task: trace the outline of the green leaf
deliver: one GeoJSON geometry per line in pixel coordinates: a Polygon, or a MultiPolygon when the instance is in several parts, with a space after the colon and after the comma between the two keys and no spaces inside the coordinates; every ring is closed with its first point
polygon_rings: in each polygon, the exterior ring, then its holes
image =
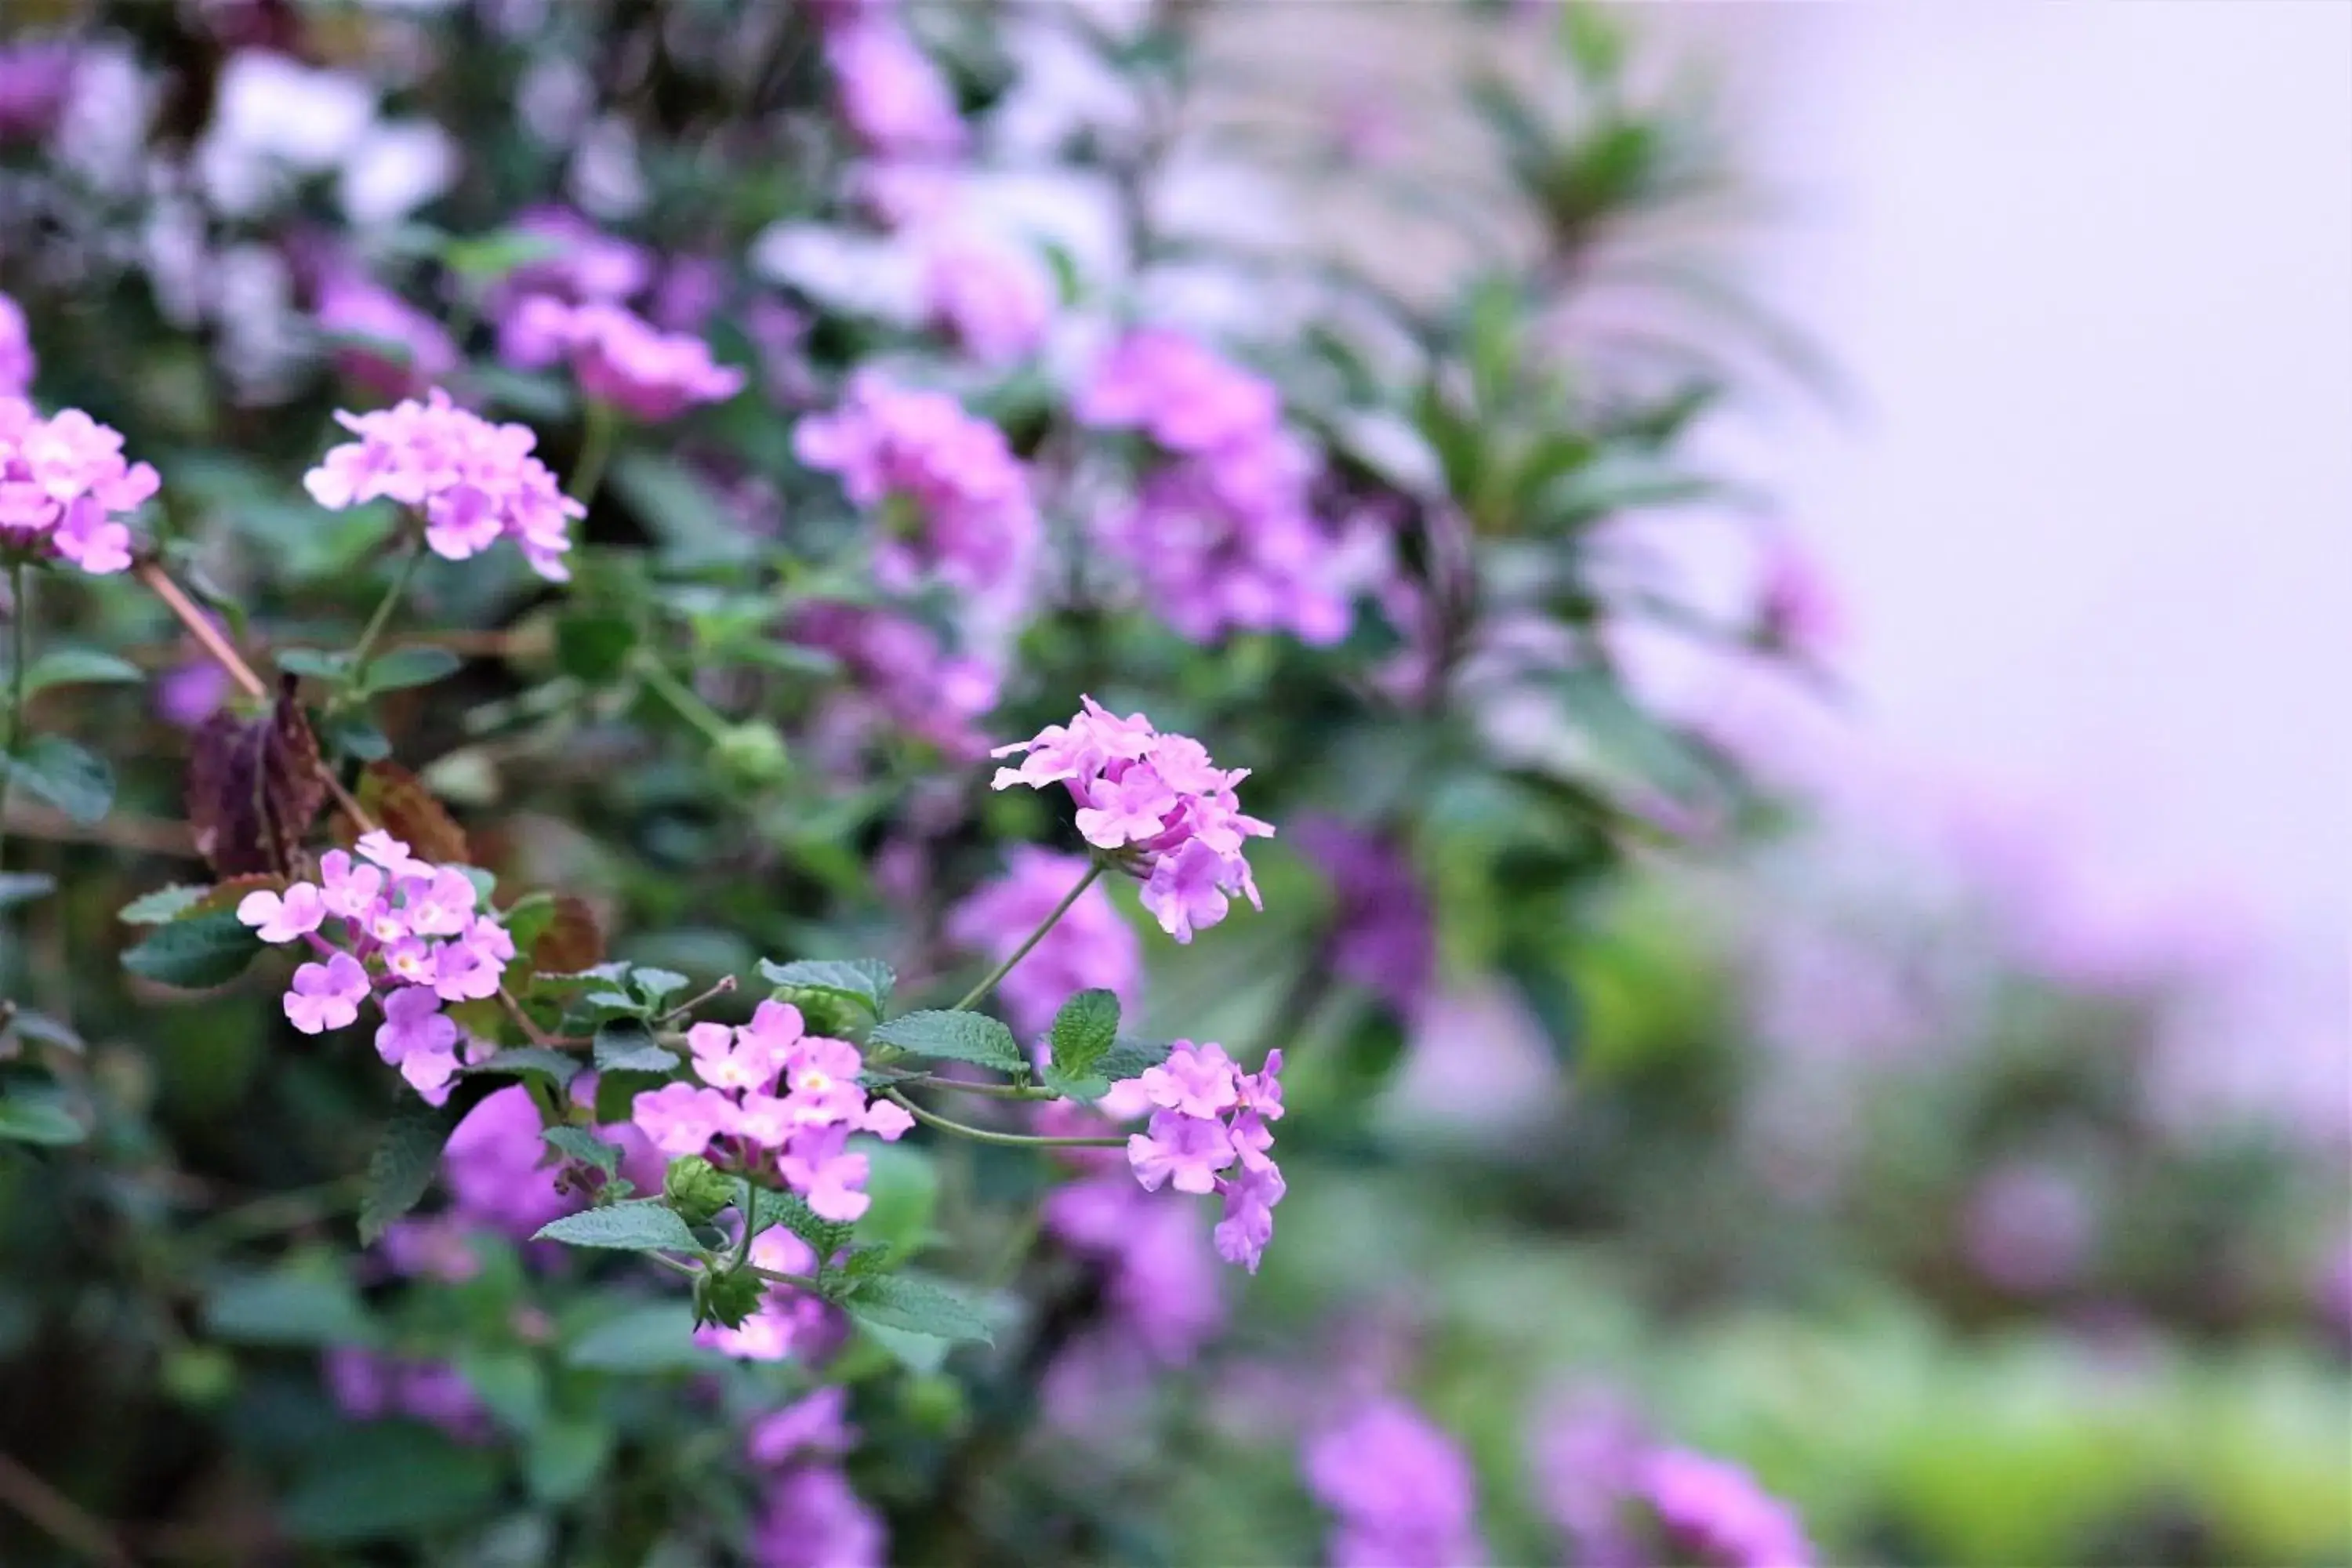
{"type": "Polygon", "coordinates": [[[536,1355],[525,1350],[475,1350],[461,1354],[455,1364],[474,1394],[499,1424],[516,1434],[529,1435],[537,1429],[544,1417],[547,1397],[546,1377],[536,1355]]]}
{"type": "Polygon", "coordinates": [[[117,656],[83,648],[63,647],[50,650],[37,658],[26,676],[26,689],[28,695],[58,686],[80,684],[117,684],[143,682],[145,676],[139,667],[117,656]]]}
{"type": "Polygon", "coordinates": [[[352,708],[325,715],[318,723],[317,733],[333,751],[362,762],[380,761],[391,755],[390,741],[362,709],[352,708]]]}
{"type": "Polygon", "coordinates": [[[662,554],[671,564],[687,567],[742,562],[757,552],[757,544],[744,533],[713,489],[687,467],[673,459],[641,451],[625,454],[613,464],[610,485],[631,511],[662,542],[662,554]]]}
{"type": "Polygon", "coordinates": [[[547,1079],[559,1089],[566,1089],[582,1069],[582,1064],[571,1055],[546,1047],[528,1047],[502,1049],[482,1061],[460,1069],[464,1076],[495,1078],[515,1078],[533,1074],[547,1079]]]}
{"type": "Polygon", "coordinates": [[[895,986],[896,975],[890,965],[879,960],[866,958],[850,960],[806,960],[780,964],[762,959],[757,966],[761,978],[778,990],[815,991],[848,999],[877,1020],[882,1016],[895,986]]]}
{"type": "Polygon", "coordinates": [[[239,1343],[299,1346],[369,1343],[374,1337],[374,1330],[350,1279],[326,1258],[316,1256],[267,1271],[230,1277],[212,1289],[202,1308],[206,1331],[217,1338],[239,1343]]]}
{"type": "Polygon", "coordinates": [[[669,970],[649,967],[636,967],[629,975],[629,983],[649,1006],[657,1006],[669,994],[684,987],[688,982],[688,976],[669,970]]]}
{"type": "Polygon", "coordinates": [[[25,1039],[58,1047],[79,1054],[85,1050],[85,1041],[70,1026],[39,1010],[19,1006],[7,1026],[9,1031],[25,1039]]]}
{"type": "Polygon", "coordinates": [[[600,1124],[615,1124],[631,1120],[635,1099],[638,1094],[657,1089],[669,1080],[667,1075],[616,1069],[605,1069],[601,1072],[595,1089],[594,1119],[600,1124]]]}
{"type": "Polygon", "coordinates": [[[484,235],[449,237],[439,247],[440,259],[450,270],[475,283],[492,283],[530,262],[562,254],[565,243],[549,235],[516,228],[503,228],[484,235]]]}
{"type": "Polygon", "coordinates": [[[1097,1065],[1097,1074],[1114,1083],[1125,1081],[1140,1076],[1147,1068],[1162,1064],[1171,1054],[1171,1043],[1164,1041],[1145,1041],[1127,1037],[1118,1039],[1112,1048],[1097,1065]]]}
{"type": "Polygon", "coordinates": [[[925,1150],[905,1143],[877,1142],[864,1150],[869,1161],[866,1190],[871,1201],[866,1213],[854,1224],[853,1234],[861,1246],[888,1247],[896,1258],[908,1258],[925,1248],[934,1238],[933,1223],[939,1191],[939,1179],[934,1158],[925,1150]]]}
{"type": "Polygon", "coordinates": [[[340,651],[303,648],[286,648],[276,651],[276,662],[280,671],[311,679],[331,687],[341,687],[350,679],[350,662],[347,655],[340,651]]]}
{"type": "Polygon", "coordinates": [[[562,616],[555,625],[556,662],[563,673],[592,686],[610,682],[623,671],[638,637],[633,621],[620,615],[576,612],[562,616]]]}
{"type": "Polygon", "coordinates": [[[678,1057],[658,1044],[646,1024],[635,1018],[616,1018],[599,1026],[593,1037],[593,1057],[598,1069],[667,1074],[678,1067],[678,1057]]]}
{"type": "Polygon", "coordinates": [[[142,978],[179,989],[200,990],[225,984],[243,973],[264,944],[231,910],[218,910],[163,924],[137,945],[122,952],[122,966],[142,978]]]}
{"type": "Polygon", "coordinates": [[[57,885],[55,878],[46,873],[27,872],[0,872],[0,910],[11,909],[37,900],[55,890],[57,885]]]}
{"type": "Polygon", "coordinates": [[[463,662],[457,654],[442,647],[418,646],[395,648],[373,658],[364,670],[364,690],[376,693],[425,686],[440,680],[459,668],[463,662]]]}
{"type": "Polygon", "coordinates": [[[436,1108],[411,1095],[404,1094],[371,1157],[359,1219],[359,1232],[362,1243],[373,1246],[391,1222],[407,1212],[421,1198],[436,1169],[447,1137],[466,1114],[504,1081],[491,1077],[460,1077],[443,1105],[436,1108]]]}
{"type": "Polygon", "coordinates": [[[1008,1072],[1025,1072],[1029,1066],[1010,1029],[1003,1022],[974,1012],[937,1010],[914,1012],[877,1024],[869,1036],[869,1042],[930,1058],[970,1062],[1008,1072]]]}
{"type": "Polygon", "coordinates": [[[567,1159],[583,1163],[602,1173],[608,1180],[617,1173],[622,1157],[622,1149],[600,1139],[585,1128],[569,1125],[542,1129],[541,1139],[567,1159]]]}
{"type": "Polygon", "coordinates": [[[823,1264],[849,1244],[856,1231],[851,1224],[825,1220],[816,1215],[797,1194],[758,1187],[752,1190],[751,1228],[755,1236],[780,1224],[810,1247],[823,1264]]]}
{"type": "Polygon", "coordinates": [[[725,1363],[719,1353],[696,1343],[692,1337],[695,1325],[690,1307],[683,1298],[636,1304],[588,1328],[564,1352],[563,1359],[570,1366],[614,1372],[639,1373],[704,1368],[725,1363]]]}
{"type": "Polygon", "coordinates": [[[681,1219],[664,1204],[651,1199],[629,1201],[605,1207],[589,1209],[551,1221],[534,1235],[534,1240],[554,1240],[575,1246],[630,1251],[675,1251],[698,1256],[705,1251],[681,1219]]]}
{"type": "Polygon", "coordinates": [[[111,771],[104,760],[63,736],[43,735],[32,739],[16,756],[4,759],[7,774],[19,786],[52,805],[75,822],[90,825],[102,819],[112,803],[114,787],[111,771]]]}
{"type": "Polygon", "coordinates": [[[308,1463],[275,1509],[277,1521],[293,1539],[312,1544],[336,1544],[415,1534],[471,1519],[490,1505],[505,1482],[500,1466],[486,1462],[480,1450],[459,1444],[431,1427],[403,1421],[353,1424],[334,1430],[314,1446],[308,1463]]]}
{"type": "Polygon", "coordinates": [[[541,1426],[525,1455],[523,1476],[532,1499],[543,1504],[561,1505],[576,1500],[587,1492],[605,1468],[614,1447],[615,1433],[611,1425],[601,1420],[558,1417],[541,1426]]]}
{"type": "Polygon", "coordinates": [[[992,1342],[993,1328],[979,1304],[950,1287],[920,1278],[899,1274],[868,1275],[857,1280],[854,1291],[841,1303],[853,1317],[890,1329],[961,1342],[992,1342]]]}
{"type": "Polygon", "coordinates": [[[159,925],[170,922],[206,897],[213,890],[205,885],[176,884],[157,889],[133,900],[119,910],[117,918],[124,923],[142,925],[159,925]]]}
{"type": "Polygon", "coordinates": [[[60,1105],[44,1097],[18,1095],[0,1098],[0,1142],[17,1142],[54,1147],[79,1143],[88,1137],[88,1130],[60,1105]]]}
{"type": "Polygon", "coordinates": [[[1058,1011],[1050,1030],[1051,1063],[1061,1075],[1073,1079],[1087,1076],[1111,1051],[1116,1042],[1121,1013],[1118,997],[1107,989],[1089,989],[1071,996],[1058,1011]]]}

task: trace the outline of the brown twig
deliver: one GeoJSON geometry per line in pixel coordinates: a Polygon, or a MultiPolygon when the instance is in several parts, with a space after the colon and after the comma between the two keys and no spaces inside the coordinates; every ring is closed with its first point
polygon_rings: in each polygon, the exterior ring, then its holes
{"type": "Polygon", "coordinates": [[[5,1503],[53,1538],[88,1559],[112,1568],[135,1568],[134,1561],[106,1526],[12,1457],[0,1452],[0,1502],[5,1503]]]}
{"type": "MultiPolygon", "coordinates": [[[[158,597],[213,659],[221,666],[247,694],[256,699],[267,699],[269,689],[236,650],[155,560],[150,559],[138,562],[133,574],[158,597]]],[[[379,826],[345,787],[332,767],[322,756],[316,770],[341,810],[362,833],[375,831],[379,826]]]]}

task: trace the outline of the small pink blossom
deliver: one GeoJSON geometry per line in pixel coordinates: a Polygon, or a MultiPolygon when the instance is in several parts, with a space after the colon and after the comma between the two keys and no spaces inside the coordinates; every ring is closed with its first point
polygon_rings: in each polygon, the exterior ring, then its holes
{"type": "Polygon", "coordinates": [[[336,952],[326,963],[306,963],[298,968],[282,1003],[288,1017],[301,1033],[317,1034],[348,1026],[356,1020],[360,1004],[370,993],[367,974],[358,961],[346,952],[336,952]]]}
{"type": "Polygon", "coordinates": [[[1234,1156],[1230,1135],[1220,1122],[1163,1110],[1153,1115],[1148,1133],[1130,1134],[1128,1144],[1129,1162],[1145,1190],[1155,1191],[1165,1182],[1181,1191],[1203,1195],[1215,1190],[1216,1174],[1234,1163],[1234,1156]]]}
{"type": "Polygon", "coordinates": [[[357,841],[356,847],[361,855],[394,877],[431,870],[427,864],[415,858],[407,844],[393,837],[389,832],[379,828],[363,834],[357,841]]]}
{"type": "Polygon", "coordinates": [[[264,889],[248,894],[237,904],[236,916],[242,923],[257,928],[257,935],[264,943],[281,943],[318,930],[328,913],[319,888],[307,882],[295,882],[282,895],[264,889]]]}
{"type": "Polygon", "coordinates": [[[0,544],[19,550],[40,550],[95,575],[124,571],[131,564],[129,529],[116,519],[143,504],[160,488],[155,471],[145,463],[129,464],[121,455],[122,436],[78,409],[68,408],[45,420],[19,397],[0,395],[0,544]]]}
{"type": "Polygon", "coordinates": [[[673,1158],[702,1153],[713,1138],[733,1131],[738,1117],[735,1104],[718,1090],[675,1081],[635,1099],[631,1121],[659,1152],[673,1158]]]}
{"type": "Polygon", "coordinates": [[[349,854],[340,849],[328,852],[319,861],[323,901],[328,914],[356,921],[363,920],[373,908],[384,887],[384,873],[375,866],[354,863],[349,854]]]}
{"type": "Polygon", "coordinates": [[[405,985],[391,992],[383,1001],[383,1022],[377,1030],[374,1046],[384,1061],[399,1067],[404,1079],[418,1090],[434,1089],[447,1082],[458,1067],[454,1052],[459,1033],[456,1024],[440,1011],[440,1000],[429,987],[405,985]]]}
{"type": "Polygon", "coordinates": [[[967,134],[947,84],[932,63],[893,19],[875,15],[828,33],[824,52],[835,76],[844,119],[868,152],[886,158],[937,157],[960,152],[967,134]]]}
{"type": "Polygon", "coordinates": [[[673,419],[693,405],[726,401],[742,389],[744,373],[715,363],[704,340],[688,334],[665,332],[623,306],[596,300],[574,306],[545,295],[529,298],[518,308],[515,330],[520,347],[512,359],[530,369],[567,358],[585,396],[618,408],[642,424],[673,419]]]}
{"type": "Polygon", "coordinates": [[[1234,1108],[1240,1099],[1234,1066],[1219,1045],[1195,1046],[1191,1041],[1174,1041],[1167,1061],[1144,1070],[1139,1080],[1151,1103],[1194,1118],[1215,1118],[1234,1108]]]}
{"type": "Polygon", "coordinates": [[[853,1222],[865,1213],[872,1201],[862,1189],[870,1165],[866,1154],[845,1152],[845,1144],[850,1130],[845,1125],[812,1127],[795,1134],[778,1168],[793,1188],[804,1195],[812,1210],[822,1218],[838,1222],[853,1222]]]}

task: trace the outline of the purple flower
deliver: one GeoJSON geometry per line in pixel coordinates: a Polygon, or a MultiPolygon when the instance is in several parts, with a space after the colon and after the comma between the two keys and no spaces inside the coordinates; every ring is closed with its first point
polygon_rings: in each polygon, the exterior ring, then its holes
{"type": "Polygon", "coordinates": [[[1008,247],[960,236],[936,244],[924,261],[923,288],[927,312],[933,322],[946,329],[974,358],[988,365],[1004,365],[1031,354],[1043,343],[1054,310],[1053,282],[1034,258],[1008,247]]]}
{"type": "Polygon", "coordinates": [[[329,913],[318,887],[305,882],[295,882],[281,894],[267,889],[255,890],[240,900],[236,911],[240,922],[255,928],[259,941],[277,945],[318,930],[329,913]]]}
{"type": "Polygon", "coordinates": [[[975,722],[996,705],[999,682],[995,668],[981,658],[948,655],[940,637],[919,620],[888,608],[822,601],[803,606],[791,620],[787,633],[795,643],[834,653],[840,659],[856,689],[840,693],[835,717],[855,731],[881,727],[902,731],[957,758],[975,758],[986,752],[987,742],[975,722]]]}
{"type": "Polygon", "coordinates": [[[773,1469],[809,1454],[845,1453],[854,1445],[857,1433],[845,1420],[849,1390],[836,1384],[824,1387],[758,1420],[750,1430],[746,1445],[746,1455],[753,1464],[773,1469]]]}
{"type": "Polygon", "coordinates": [[[128,464],[121,454],[122,436],[72,407],[45,420],[20,398],[0,395],[0,544],[20,550],[37,550],[70,563],[94,575],[124,571],[131,563],[129,529],[114,518],[133,510],[154,494],[160,484],[155,471],[146,463],[128,464]]]}
{"type": "Polygon", "coordinates": [[[329,1392],[344,1414],[357,1420],[373,1420],[398,1415],[434,1425],[460,1441],[471,1444],[487,1441],[492,1432],[488,1413],[460,1373],[447,1363],[394,1357],[355,1346],[336,1346],[324,1353],[322,1370],[329,1392]]]}
{"type": "Polygon", "coordinates": [[[933,158],[958,153],[965,145],[966,131],[946,82],[930,61],[894,20],[869,15],[828,33],[824,44],[825,58],[835,76],[843,119],[868,152],[884,158],[933,158]]]}
{"type": "Polygon", "coordinates": [[[26,319],[15,299],[0,291],[0,397],[23,397],[28,391],[36,374],[37,362],[32,348],[26,319]]]}
{"type": "Polygon", "coordinates": [[[572,306],[545,294],[524,300],[512,319],[517,348],[507,357],[529,369],[568,359],[586,397],[614,406],[643,424],[671,420],[693,405],[727,400],[741,390],[745,377],[740,370],[717,364],[700,337],[663,332],[625,307],[597,300],[572,306]]]}
{"type": "Polygon", "coordinates": [[[537,437],[523,425],[493,424],[453,405],[446,393],[435,387],[425,402],[404,401],[389,409],[359,415],[338,410],[336,419],[361,439],[331,448],[305,477],[305,487],[317,503],[335,511],[384,496],[424,515],[427,545],[448,560],[466,560],[503,537],[511,539],[538,574],[553,581],[568,580],[569,522],[585,514],[584,507],[561,491],[549,469],[530,454],[537,437]]]}
{"type": "Polygon", "coordinates": [[[886,586],[900,592],[916,586],[927,575],[974,594],[1011,587],[1034,551],[1040,527],[1025,474],[996,426],[972,416],[946,394],[902,389],[877,372],[862,370],[851,379],[843,404],[834,414],[803,418],[794,432],[794,451],[804,465],[838,475],[849,500],[864,509],[896,501],[911,510],[910,527],[886,531],[875,549],[876,573],[886,586]]]}
{"type": "Polygon", "coordinates": [[[1226,1314],[1214,1261],[1203,1242],[1196,1214],[1185,1206],[1152,1201],[1133,1183],[1114,1172],[1063,1185],[1046,1196],[1042,1216],[1045,1228],[1073,1253],[1099,1264],[1105,1270],[1104,1297],[1114,1328],[1162,1364],[1182,1364],[1222,1326],[1226,1314]]]}
{"type": "Polygon", "coordinates": [[[1326,1552],[1332,1568],[1465,1568],[1482,1560],[1485,1551],[1475,1526],[1475,1495],[1473,1473],[1458,1445],[1409,1405],[1392,1398],[1369,1405],[1308,1440],[1302,1464],[1308,1490],[1337,1520],[1326,1552]]]}
{"type": "Polygon", "coordinates": [[[1333,971],[1382,997],[1402,1014],[1413,1015],[1426,993],[1434,966],[1435,942],[1427,897],[1409,858],[1393,842],[1329,817],[1314,817],[1295,826],[1303,850],[1329,880],[1334,900],[1329,961],[1333,971]]]}
{"type": "Polygon", "coordinates": [[[1579,1390],[1551,1403],[1540,1417],[1531,1446],[1538,1496],[1545,1510],[1573,1544],[1572,1561],[1600,1568],[1634,1568],[1643,1556],[1625,1516],[1624,1504],[1650,1447],[1650,1436],[1638,1411],[1624,1398],[1605,1387],[1579,1390]]]}
{"type": "Polygon", "coordinates": [[[311,1035],[348,1026],[356,1020],[360,1003],[370,994],[370,984],[364,969],[350,953],[338,952],[324,964],[310,963],[299,966],[282,1003],[287,1016],[299,1030],[311,1035]]]}
{"type": "Polygon", "coordinates": [[[701,1153],[713,1138],[732,1131],[737,1118],[736,1104],[718,1090],[674,1082],[635,1098],[631,1121],[658,1152],[673,1157],[701,1153]]]}
{"type": "Polygon", "coordinates": [[[1244,894],[1256,906],[1258,894],[1242,848],[1246,838],[1272,835],[1272,826],[1240,813],[1234,789],[1248,770],[1216,770],[1200,742],[1186,736],[1159,734],[1140,714],[1118,719],[1087,696],[1068,726],[1050,725],[1031,740],[994,749],[995,756],[1026,753],[1019,768],[999,768],[992,787],[1065,785],[1077,805],[1076,821],[1091,843],[1118,851],[1124,863],[1146,879],[1140,900],[1179,942],[1223,919],[1231,893],[1244,894]]]}
{"type": "Polygon", "coordinates": [[[455,1023],[440,1012],[440,999],[430,987],[404,985],[389,994],[383,1001],[383,1020],[375,1036],[375,1046],[383,1061],[399,1067],[405,1080],[420,1090],[436,1089],[450,1079],[458,1066],[454,1051],[459,1034],[455,1023]]]}
{"type": "Polygon", "coordinates": [[[1234,1163],[1235,1157],[1230,1134],[1221,1122],[1163,1110],[1152,1115],[1148,1134],[1130,1134],[1128,1145],[1129,1163],[1146,1191],[1156,1191],[1165,1181],[1182,1192],[1203,1195],[1215,1190],[1217,1173],[1234,1163]]]}
{"type": "Polygon", "coordinates": [[[38,141],[52,132],[70,98],[79,56],[77,47],[62,41],[39,40],[0,46],[0,145],[14,141],[38,141]]]}
{"type": "Polygon", "coordinates": [[[1794,1510],[1769,1495],[1738,1466],[1685,1449],[1667,1448],[1652,1453],[1641,1468],[1635,1488],[1655,1511],[1659,1523],[1675,1547],[1713,1568],[1810,1568],[1815,1556],[1794,1510]]]}
{"type": "Polygon", "coordinates": [[[791,1471],[769,1487],[751,1545],[752,1559],[762,1568],[882,1568],[887,1539],[879,1518],[860,1500],[839,1468],[831,1466],[807,1466],[791,1471]]]}
{"type": "Polygon", "coordinates": [[[1961,1220],[1962,1241],[1969,1259],[1984,1278],[2004,1290],[2027,1296],[2061,1289],[2082,1270],[2095,1237],[2095,1217],[2081,1180],[2057,1165],[2011,1159],[1986,1173],[1969,1196],[1961,1220]]]}
{"type": "Polygon", "coordinates": [[[1161,447],[1172,453],[1201,453],[1257,437],[1273,428],[1279,417],[1279,401],[1269,383],[1223,360],[1193,340],[1171,329],[1146,328],[1129,332],[1103,360],[1072,405],[1079,421],[1099,428],[1140,427],[1161,447]]]}
{"type": "Polygon", "coordinates": [[[855,1221],[864,1214],[872,1201],[863,1190],[870,1164],[866,1154],[845,1152],[845,1145],[851,1129],[839,1123],[808,1129],[794,1135],[778,1166],[785,1180],[806,1198],[811,1209],[822,1218],[838,1222],[855,1221]]]}
{"type": "MultiPolygon", "coordinates": [[[[1112,992],[1130,1012],[1140,1003],[1143,978],[1140,944],[1134,930],[1118,914],[1105,888],[1092,885],[998,985],[997,996],[1017,1037],[1031,1040],[1044,1034],[1062,1004],[1080,991],[1101,988],[1112,992]]],[[[1004,874],[976,889],[949,913],[946,933],[959,946],[1001,963],[1087,874],[1085,858],[1020,845],[1010,851],[1004,874]]]]}
{"type": "Polygon", "coordinates": [[[1218,1045],[1196,1046],[1179,1040],[1163,1064],[1149,1068],[1139,1078],[1149,1101],[1188,1117],[1213,1119],[1236,1107],[1240,1098],[1235,1066],[1218,1045]]]}
{"type": "Polygon", "coordinates": [[[1223,1184],[1224,1211],[1213,1232],[1217,1252],[1225,1261],[1255,1273],[1273,1233],[1272,1210],[1284,1195],[1287,1187],[1277,1167],[1269,1160],[1255,1164],[1245,1162],[1239,1174],[1223,1184]]]}
{"type": "Polygon", "coordinates": [[[226,704],[232,687],[226,672],[207,658],[182,664],[160,676],[154,696],[156,711],[166,722],[184,729],[194,729],[226,704]]]}
{"type": "Polygon", "coordinates": [[[342,375],[381,395],[394,398],[409,396],[446,377],[460,363],[457,344],[438,321],[412,306],[397,293],[347,268],[330,272],[319,288],[316,312],[320,330],[335,341],[335,364],[342,375]]]}

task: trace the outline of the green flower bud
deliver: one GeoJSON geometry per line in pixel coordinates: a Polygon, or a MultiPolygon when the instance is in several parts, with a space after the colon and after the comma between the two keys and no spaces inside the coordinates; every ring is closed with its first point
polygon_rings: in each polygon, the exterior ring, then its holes
{"type": "Polygon", "coordinates": [[[757,787],[779,783],[789,771],[790,760],[785,742],[773,726],[759,720],[730,726],[715,744],[713,754],[719,768],[727,777],[747,787],[757,787]]]}
{"type": "Polygon", "coordinates": [[[735,1196],[735,1180],[718,1172],[708,1161],[698,1156],[687,1156],[670,1162],[663,1184],[663,1197],[690,1227],[708,1224],[719,1212],[729,1205],[735,1196]]]}
{"type": "Polygon", "coordinates": [[[749,1268],[724,1272],[706,1271],[696,1278],[693,1295],[697,1325],[716,1324],[731,1329],[740,1327],[761,1306],[766,1292],[766,1283],[749,1268]]]}

